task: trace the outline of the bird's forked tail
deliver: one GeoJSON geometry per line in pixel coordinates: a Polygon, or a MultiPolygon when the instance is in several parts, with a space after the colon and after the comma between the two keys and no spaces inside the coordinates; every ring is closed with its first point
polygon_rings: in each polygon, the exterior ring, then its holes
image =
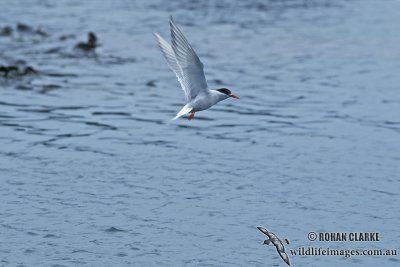
{"type": "Polygon", "coordinates": [[[184,106],[172,120],[175,120],[189,113],[193,110],[193,108],[188,106],[188,104],[184,106]]]}

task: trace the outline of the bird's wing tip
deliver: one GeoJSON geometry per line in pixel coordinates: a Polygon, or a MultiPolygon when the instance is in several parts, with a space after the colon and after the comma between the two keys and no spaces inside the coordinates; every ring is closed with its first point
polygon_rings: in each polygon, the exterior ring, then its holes
{"type": "Polygon", "coordinates": [[[257,229],[264,233],[267,232],[267,229],[266,229],[262,227],[257,227],[257,229]]]}
{"type": "Polygon", "coordinates": [[[153,32],[153,35],[157,38],[155,39],[159,40],[163,39],[161,35],[157,32],[153,32]]]}
{"type": "Polygon", "coordinates": [[[171,28],[176,27],[175,21],[174,20],[172,16],[170,16],[170,20],[169,23],[171,28]]]}

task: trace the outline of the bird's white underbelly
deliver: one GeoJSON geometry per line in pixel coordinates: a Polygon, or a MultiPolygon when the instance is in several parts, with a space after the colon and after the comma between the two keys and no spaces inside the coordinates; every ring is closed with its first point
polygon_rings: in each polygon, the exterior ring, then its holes
{"type": "Polygon", "coordinates": [[[216,104],[218,101],[218,99],[209,95],[200,95],[188,103],[190,107],[192,107],[194,112],[205,110],[216,104]]]}

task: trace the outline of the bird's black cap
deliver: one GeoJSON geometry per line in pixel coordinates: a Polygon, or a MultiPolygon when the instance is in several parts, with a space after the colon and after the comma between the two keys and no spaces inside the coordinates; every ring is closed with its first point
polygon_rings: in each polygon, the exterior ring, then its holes
{"type": "Polygon", "coordinates": [[[218,91],[224,94],[229,95],[231,94],[231,91],[229,89],[225,88],[223,88],[215,90],[218,91]]]}

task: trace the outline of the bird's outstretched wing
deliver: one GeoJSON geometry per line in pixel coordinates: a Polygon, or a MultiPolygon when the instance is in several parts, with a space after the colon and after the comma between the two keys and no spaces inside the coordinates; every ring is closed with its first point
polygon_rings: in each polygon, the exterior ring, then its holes
{"type": "Polygon", "coordinates": [[[175,73],[178,80],[185,94],[185,99],[188,103],[189,99],[189,91],[185,89],[185,84],[182,72],[180,67],[176,59],[175,53],[169,43],[157,33],[154,33],[155,36],[157,40],[159,46],[166,60],[168,65],[173,71],[175,73]]]}
{"type": "Polygon", "coordinates": [[[270,234],[267,229],[266,229],[262,227],[257,227],[257,229],[261,231],[261,232],[269,237],[270,237],[270,234]]]}
{"type": "Polygon", "coordinates": [[[182,77],[183,88],[187,93],[189,101],[196,97],[199,93],[204,92],[208,90],[208,88],[204,72],[202,63],[192,47],[187,40],[181,31],[174,22],[172,16],[170,22],[170,27],[172,43],[172,48],[174,52],[177,64],[180,68],[182,77]]]}
{"type": "Polygon", "coordinates": [[[282,252],[278,251],[278,253],[284,262],[288,264],[289,266],[291,265],[290,262],[289,258],[286,252],[282,252]]]}
{"type": "Polygon", "coordinates": [[[208,90],[207,84],[202,63],[192,47],[187,40],[181,31],[174,22],[171,16],[170,22],[170,26],[172,45],[171,45],[163,38],[159,34],[155,33],[159,46],[170,68],[173,70],[177,77],[185,94],[186,100],[188,102],[195,98],[200,93],[208,90]]]}

